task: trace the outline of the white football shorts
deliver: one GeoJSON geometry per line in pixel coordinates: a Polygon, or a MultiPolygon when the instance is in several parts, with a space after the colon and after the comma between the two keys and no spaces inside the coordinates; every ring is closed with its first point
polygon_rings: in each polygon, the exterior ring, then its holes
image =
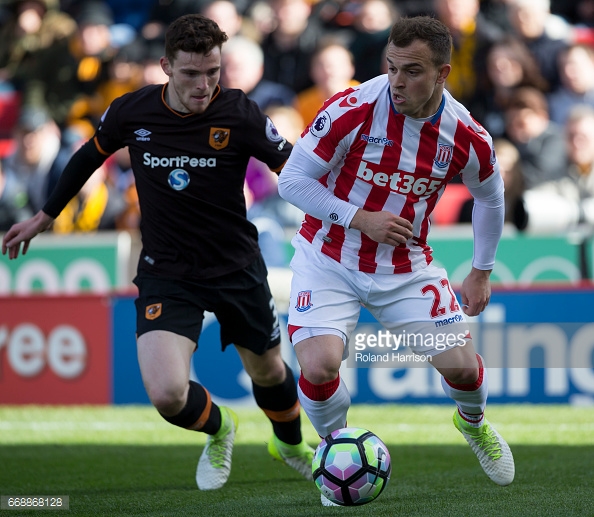
{"type": "MultiPolygon", "coordinates": [[[[414,272],[390,275],[368,273],[348,269],[338,262],[315,249],[300,234],[293,238],[295,253],[290,265],[293,272],[288,319],[289,325],[305,329],[315,329],[313,335],[328,334],[345,335],[348,340],[358,323],[361,307],[365,307],[386,330],[395,335],[419,335],[423,345],[411,347],[413,352],[426,355],[435,355],[455,346],[465,345],[468,338],[466,319],[459,302],[449,283],[446,271],[431,264],[425,268],[414,272]],[[448,340],[448,347],[433,346],[437,341],[434,336],[446,334],[459,337],[448,340]],[[464,332],[464,338],[460,339],[460,332],[464,332]],[[327,332],[323,329],[334,329],[327,332]]],[[[294,343],[308,336],[306,332],[297,331],[298,339],[294,343]]]]}

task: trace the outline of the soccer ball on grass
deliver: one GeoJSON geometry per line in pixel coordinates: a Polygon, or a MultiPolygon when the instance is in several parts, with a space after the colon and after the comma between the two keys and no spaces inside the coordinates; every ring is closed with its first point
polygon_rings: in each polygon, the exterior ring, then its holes
{"type": "Polygon", "coordinates": [[[390,455],[386,446],[378,436],[368,430],[359,428],[343,428],[335,431],[323,439],[316,449],[312,465],[312,470],[314,482],[324,496],[333,502],[343,506],[363,505],[373,500],[379,496],[389,481],[391,472],[391,462],[390,455]]]}

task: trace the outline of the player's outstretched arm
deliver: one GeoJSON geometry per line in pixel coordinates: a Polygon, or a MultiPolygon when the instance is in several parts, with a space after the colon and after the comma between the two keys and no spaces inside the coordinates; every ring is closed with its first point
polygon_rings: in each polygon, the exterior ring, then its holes
{"type": "Polygon", "coordinates": [[[22,254],[26,254],[31,240],[38,234],[48,229],[54,219],[44,212],[40,210],[36,215],[29,219],[13,225],[6,233],[3,238],[2,245],[2,253],[4,256],[8,252],[9,259],[16,259],[20,253],[21,247],[23,243],[22,254]]]}
{"type": "Polygon", "coordinates": [[[2,244],[2,255],[8,253],[9,259],[17,258],[21,250],[21,244],[23,244],[22,253],[26,254],[30,242],[37,234],[47,230],[54,220],[61,212],[67,204],[80,190],[96,169],[100,167],[107,158],[107,154],[102,154],[91,139],[75,152],[65,167],[57,183],[43,209],[30,219],[12,226],[4,236],[2,244]]]}
{"type": "Polygon", "coordinates": [[[476,316],[482,312],[489,303],[491,294],[490,275],[495,263],[496,250],[503,230],[505,210],[504,201],[504,187],[502,178],[497,167],[489,179],[476,186],[467,186],[474,199],[472,223],[474,238],[474,250],[471,273],[464,280],[461,289],[461,296],[463,305],[463,311],[470,316],[476,316]]]}

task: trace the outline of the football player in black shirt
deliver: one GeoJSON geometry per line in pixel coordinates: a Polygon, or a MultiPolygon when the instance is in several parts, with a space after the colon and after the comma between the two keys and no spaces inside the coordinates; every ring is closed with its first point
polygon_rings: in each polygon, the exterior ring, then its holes
{"type": "Polygon", "coordinates": [[[272,169],[279,172],[293,147],[279,134],[270,120],[239,90],[222,88],[219,84],[221,48],[227,37],[217,24],[201,15],[189,14],[176,19],[168,28],[161,65],[170,80],[164,85],[152,85],[115,99],[103,116],[94,136],[71,157],[44,208],[29,220],[13,226],[3,237],[2,252],[13,259],[26,252],[32,238],[48,227],[101,164],[117,150],[128,145],[141,209],[142,248],[135,283],[140,291],[136,301],[138,358],[144,386],[153,405],[169,423],[210,435],[197,466],[196,481],[202,491],[223,487],[230,473],[233,442],[238,424],[236,415],[228,408],[215,405],[205,387],[189,379],[190,364],[202,327],[204,311],[214,312],[221,325],[222,348],[234,343],[252,383],[255,400],[272,422],[273,436],[268,445],[269,453],[310,479],[313,450],[303,441],[300,423],[300,409],[294,376],[280,355],[280,330],[274,302],[267,282],[267,271],[259,250],[257,230],[247,219],[243,192],[246,166],[251,155],[264,162],[272,169]]]}

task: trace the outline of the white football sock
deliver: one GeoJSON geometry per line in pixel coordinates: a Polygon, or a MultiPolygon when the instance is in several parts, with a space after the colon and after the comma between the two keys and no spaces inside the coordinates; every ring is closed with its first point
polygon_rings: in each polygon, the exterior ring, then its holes
{"type": "Polygon", "coordinates": [[[450,383],[442,376],[441,381],[443,389],[447,396],[454,400],[457,404],[459,415],[467,424],[473,427],[480,427],[483,423],[488,392],[487,371],[483,367],[482,359],[477,353],[477,358],[479,362],[479,377],[474,384],[464,385],[457,385],[450,383]]]}
{"type": "Polygon", "coordinates": [[[335,430],[345,427],[347,414],[351,401],[350,395],[346,386],[343,380],[339,378],[335,391],[331,394],[328,393],[327,386],[334,383],[334,381],[320,385],[314,385],[301,376],[298,386],[298,394],[301,405],[319,436],[323,438],[335,430]],[[309,395],[318,400],[308,397],[303,391],[302,386],[305,388],[309,395]]]}

